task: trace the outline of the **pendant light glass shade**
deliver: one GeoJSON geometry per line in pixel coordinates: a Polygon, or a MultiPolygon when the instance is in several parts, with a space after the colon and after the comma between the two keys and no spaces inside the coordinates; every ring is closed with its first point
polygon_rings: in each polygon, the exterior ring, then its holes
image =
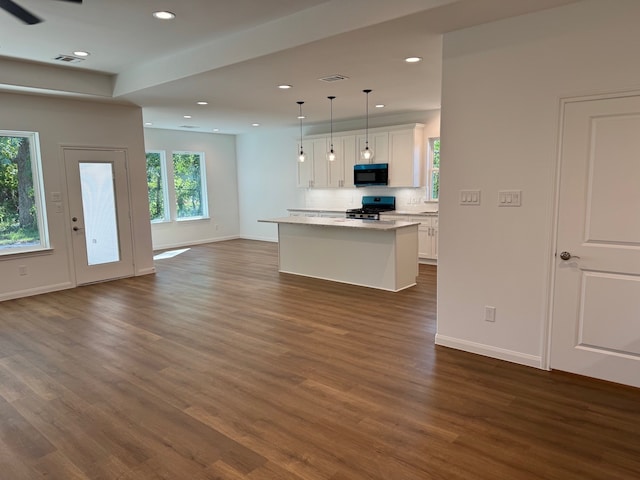
{"type": "Polygon", "coordinates": [[[335,161],[337,157],[334,151],[333,138],[332,139],[333,127],[333,106],[332,108],[333,100],[337,97],[333,96],[326,97],[330,100],[331,109],[330,110],[330,148],[327,154],[327,159],[331,162],[335,161]]]}
{"type": "Polygon", "coordinates": [[[368,97],[372,90],[370,89],[366,89],[362,92],[366,94],[366,119],[365,142],[365,147],[360,153],[361,158],[363,161],[370,162],[374,156],[374,152],[369,148],[368,135],[368,109],[369,111],[368,104],[369,106],[368,97]]]}
{"type": "Polygon", "coordinates": [[[299,106],[299,115],[298,115],[300,126],[300,141],[298,149],[298,161],[302,163],[306,160],[306,155],[303,150],[303,147],[302,142],[303,136],[302,121],[304,117],[302,113],[302,105],[305,103],[302,101],[298,101],[297,103],[299,106]]]}

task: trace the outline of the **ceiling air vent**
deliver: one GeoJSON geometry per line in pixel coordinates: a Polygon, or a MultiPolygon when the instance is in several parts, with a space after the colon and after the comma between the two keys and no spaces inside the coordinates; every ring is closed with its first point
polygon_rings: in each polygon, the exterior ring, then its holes
{"type": "Polygon", "coordinates": [[[319,80],[330,83],[333,82],[345,80],[349,78],[349,77],[343,75],[337,74],[333,74],[335,75],[332,75],[320,78],[319,80]]]}
{"type": "Polygon", "coordinates": [[[78,63],[86,59],[70,55],[61,54],[55,57],[54,56],[54,60],[59,61],[65,63],[78,63]]]}
{"type": "Polygon", "coordinates": [[[190,125],[183,125],[179,126],[179,128],[190,129],[194,129],[199,128],[198,126],[190,125]]]}

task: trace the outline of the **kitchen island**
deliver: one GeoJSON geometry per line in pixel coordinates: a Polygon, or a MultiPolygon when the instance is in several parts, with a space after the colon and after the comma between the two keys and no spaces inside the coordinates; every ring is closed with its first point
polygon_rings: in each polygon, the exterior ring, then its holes
{"type": "Polygon", "coordinates": [[[279,272],[288,273],[392,291],[398,291],[415,285],[418,272],[418,222],[312,217],[284,217],[258,221],[263,222],[276,223],[278,227],[279,259],[279,272]]]}

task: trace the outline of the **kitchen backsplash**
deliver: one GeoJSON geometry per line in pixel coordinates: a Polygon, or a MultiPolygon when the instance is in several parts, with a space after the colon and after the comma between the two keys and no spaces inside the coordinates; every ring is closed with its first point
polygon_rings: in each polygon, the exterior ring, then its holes
{"type": "Polygon", "coordinates": [[[302,208],[320,208],[345,210],[349,208],[356,208],[361,206],[361,200],[364,195],[392,195],[396,197],[396,210],[412,212],[417,212],[438,211],[438,202],[425,202],[426,192],[424,188],[398,188],[378,187],[349,188],[332,189],[307,189],[304,194],[305,204],[300,206],[302,208]]]}

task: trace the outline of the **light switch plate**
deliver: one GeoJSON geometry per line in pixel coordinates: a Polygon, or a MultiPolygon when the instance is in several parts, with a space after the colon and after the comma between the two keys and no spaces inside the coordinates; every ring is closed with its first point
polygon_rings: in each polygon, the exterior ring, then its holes
{"type": "Polygon", "coordinates": [[[475,206],[480,205],[480,190],[460,190],[459,201],[460,205],[464,205],[475,206]]]}
{"type": "Polygon", "coordinates": [[[498,192],[498,207],[520,207],[522,198],[522,190],[502,190],[498,192]]]}

